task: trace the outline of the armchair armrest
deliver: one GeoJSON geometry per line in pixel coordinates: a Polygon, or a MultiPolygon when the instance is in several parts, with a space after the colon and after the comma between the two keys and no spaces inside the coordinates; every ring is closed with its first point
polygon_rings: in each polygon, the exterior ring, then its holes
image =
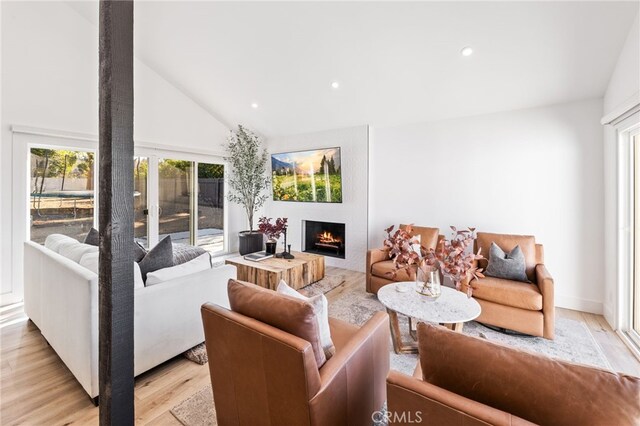
{"type": "Polygon", "coordinates": [[[438,424],[493,425],[531,425],[531,423],[518,417],[459,395],[416,378],[391,370],[387,379],[387,389],[389,424],[394,425],[430,423],[436,420],[438,424]]]}
{"type": "Polygon", "coordinates": [[[325,363],[320,370],[321,388],[310,402],[314,412],[323,414],[325,424],[340,424],[346,414],[349,418],[348,424],[362,424],[363,419],[370,419],[373,412],[379,410],[386,399],[385,379],[389,371],[389,350],[390,334],[388,314],[383,312],[377,312],[357,331],[345,345],[337,350],[336,354],[325,363]],[[334,423],[329,420],[332,415],[337,416],[334,423]],[[333,413],[327,418],[328,413],[333,413]]]}
{"type": "Polygon", "coordinates": [[[366,288],[368,292],[372,292],[371,287],[371,275],[372,265],[379,262],[389,259],[389,250],[384,248],[379,249],[372,249],[367,251],[365,272],[366,278],[366,288]]]}
{"type": "Polygon", "coordinates": [[[380,248],[378,249],[372,249],[367,251],[367,271],[370,272],[371,266],[375,263],[381,262],[382,261],[389,260],[389,249],[380,248]]]}
{"type": "Polygon", "coordinates": [[[549,339],[553,339],[555,334],[554,329],[555,320],[554,285],[554,281],[544,264],[538,264],[535,269],[536,277],[536,281],[543,298],[543,309],[542,309],[544,317],[543,336],[549,339]]]}

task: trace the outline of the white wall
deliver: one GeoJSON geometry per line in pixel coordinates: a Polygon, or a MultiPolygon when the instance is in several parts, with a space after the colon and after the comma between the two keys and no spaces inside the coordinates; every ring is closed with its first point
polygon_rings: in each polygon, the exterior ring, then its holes
{"type": "Polygon", "coordinates": [[[481,231],[535,235],[537,242],[545,245],[545,263],[555,279],[556,306],[598,313],[602,311],[604,271],[602,265],[603,241],[603,190],[602,135],[599,119],[602,115],[602,99],[567,104],[405,126],[373,129],[370,145],[370,247],[380,247],[383,237],[383,229],[392,224],[407,223],[439,227],[444,235],[449,235],[449,224],[459,227],[472,226],[481,231]]]}
{"type": "MultiPolygon", "coordinates": [[[[604,253],[605,275],[604,316],[614,329],[618,329],[621,324],[620,296],[618,269],[618,260],[623,254],[618,252],[620,229],[623,225],[618,223],[618,178],[619,174],[618,157],[618,138],[617,131],[613,126],[607,125],[604,129],[603,161],[604,165],[604,234],[605,238],[604,253]]],[[[612,73],[604,99],[604,115],[609,122],[627,109],[640,104],[640,28],[639,21],[640,15],[637,15],[612,73]]]]}
{"type": "Polygon", "coordinates": [[[637,102],[640,94],[640,36],[639,13],[631,27],[625,43],[622,48],[615,67],[612,73],[604,98],[604,111],[605,115],[612,112],[626,103],[631,99],[637,102]]]}
{"type": "Polygon", "coordinates": [[[311,203],[275,201],[271,199],[265,204],[264,211],[268,217],[287,217],[289,225],[287,241],[292,244],[292,250],[300,251],[302,235],[302,220],[309,220],[345,223],[346,242],[345,259],[325,257],[326,265],[364,272],[367,246],[367,213],[368,199],[367,195],[368,175],[368,126],[353,127],[307,134],[271,138],[267,140],[267,146],[270,153],[277,153],[335,147],[341,147],[341,159],[343,191],[343,203],[311,203]]]}
{"type": "MultiPolygon", "coordinates": [[[[14,270],[23,268],[11,249],[11,233],[20,232],[11,221],[12,187],[12,168],[24,166],[14,164],[11,125],[21,125],[94,135],[98,134],[98,30],[71,8],[62,2],[2,2],[2,105],[0,155],[1,190],[0,201],[0,222],[3,226],[0,241],[0,258],[2,263],[0,281],[3,302],[11,301],[10,293],[18,280],[12,276],[12,264],[14,270]]],[[[212,153],[219,152],[228,132],[226,127],[140,61],[134,63],[135,85],[134,101],[135,107],[135,140],[160,147],[168,146],[175,150],[195,150],[212,153]]],[[[237,246],[237,214],[234,206],[230,219],[232,249],[237,246]]]]}

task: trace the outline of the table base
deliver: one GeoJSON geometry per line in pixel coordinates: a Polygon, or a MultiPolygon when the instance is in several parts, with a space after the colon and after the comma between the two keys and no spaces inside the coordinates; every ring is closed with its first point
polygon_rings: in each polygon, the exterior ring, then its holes
{"type": "MultiPolygon", "coordinates": [[[[413,321],[413,318],[409,317],[409,333],[414,340],[409,342],[403,342],[397,312],[387,308],[387,312],[389,316],[390,324],[390,330],[395,353],[398,354],[413,354],[418,353],[417,335],[416,330],[417,323],[413,321]]],[[[440,324],[456,332],[462,332],[464,323],[460,322],[461,323],[456,323],[440,324]]]]}

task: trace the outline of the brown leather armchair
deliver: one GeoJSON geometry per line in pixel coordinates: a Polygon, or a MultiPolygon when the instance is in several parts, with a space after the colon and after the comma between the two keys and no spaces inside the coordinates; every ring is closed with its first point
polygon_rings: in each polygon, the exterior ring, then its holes
{"type": "MultiPolygon", "coordinates": [[[[415,280],[415,270],[405,269],[398,272],[394,278],[387,274],[395,269],[393,262],[389,257],[389,251],[385,248],[368,250],[366,261],[366,291],[375,294],[383,286],[393,282],[408,281],[415,280]]],[[[420,235],[421,245],[427,248],[436,248],[438,243],[442,236],[439,236],[439,229],[426,227],[413,226],[413,235],[420,235]]],[[[399,225],[403,228],[407,225],[399,225]]]]}
{"type": "Polygon", "coordinates": [[[419,322],[417,329],[420,355],[419,365],[413,377],[391,370],[387,380],[389,425],[421,424],[438,425],[530,425],[534,424],[566,426],[581,425],[640,425],[640,378],[557,360],[448,330],[442,327],[419,322]]]}
{"type": "Polygon", "coordinates": [[[377,313],[361,328],[330,317],[331,336],[337,352],[318,369],[311,343],[296,336],[257,320],[212,304],[205,304],[201,309],[218,425],[233,425],[371,425],[371,415],[381,408],[386,398],[385,380],[389,370],[389,326],[387,313],[377,313]]]}
{"type": "Polygon", "coordinates": [[[481,254],[488,258],[477,263],[479,267],[486,268],[488,262],[489,250],[493,241],[505,252],[509,252],[518,244],[525,256],[526,274],[531,283],[521,282],[489,277],[472,280],[473,296],[481,306],[482,311],[476,321],[490,325],[550,339],[554,339],[555,310],[554,299],[554,281],[544,265],[543,245],[536,244],[534,236],[513,235],[478,232],[474,247],[475,252],[481,248],[481,254]]]}

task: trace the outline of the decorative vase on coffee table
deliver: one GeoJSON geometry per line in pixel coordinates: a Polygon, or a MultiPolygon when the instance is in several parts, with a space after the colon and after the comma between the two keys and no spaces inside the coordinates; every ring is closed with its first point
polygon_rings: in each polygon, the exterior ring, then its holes
{"type": "Polygon", "coordinates": [[[416,291],[423,296],[431,300],[436,300],[441,294],[441,290],[440,273],[438,269],[434,268],[428,268],[418,267],[416,271],[416,291]]]}
{"type": "Polygon", "coordinates": [[[277,241],[275,240],[270,240],[265,243],[265,249],[266,253],[273,255],[276,253],[277,243],[277,241]]]}

